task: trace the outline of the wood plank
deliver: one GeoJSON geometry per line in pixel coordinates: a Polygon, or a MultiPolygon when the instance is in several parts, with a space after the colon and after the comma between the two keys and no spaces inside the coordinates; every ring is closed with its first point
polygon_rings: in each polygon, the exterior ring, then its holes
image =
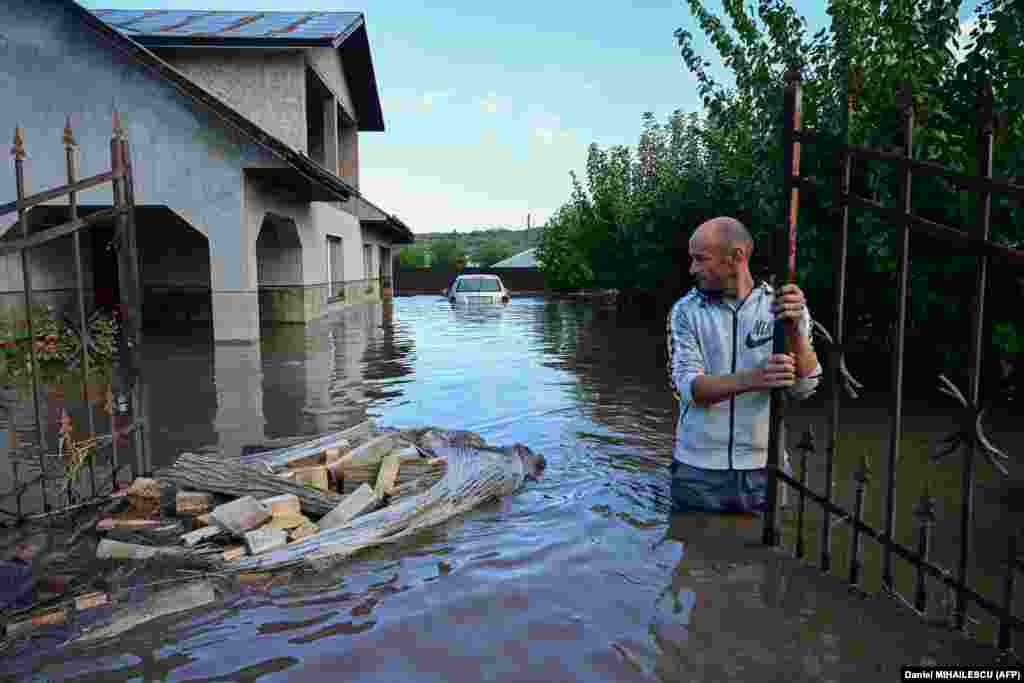
{"type": "Polygon", "coordinates": [[[321,530],[333,528],[340,526],[360,515],[374,508],[379,503],[379,499],[372,488],[364,482],[356,491],[349,495],[333,510],[322,518],[319,523],[321,530]]]}

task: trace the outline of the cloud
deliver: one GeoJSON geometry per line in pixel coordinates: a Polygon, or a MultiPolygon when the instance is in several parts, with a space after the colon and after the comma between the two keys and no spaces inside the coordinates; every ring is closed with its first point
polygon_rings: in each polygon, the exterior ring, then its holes
{"type": "Polygon", "coordinates": [[[500,107],[500,98],[495,92],[491,91],[486,96],[477,98],[477,103],[486,113],[497,113],[500,107]]]}
{"type": "Polygon", "coordinates": [[[417,99],[418,105],[423,109],[429,110],[436,104],[443,104],[456,94],[454,90],[449,89],[441,91],[430,91],[422,93],[417,99]]]}
{"type": "Polygon", "coordinates": [[[563,140],[570,140],[573,136],[573,131],[562,126],[561,119],[558,115],[547,112],[543,112],[532,115],[532,134],[545,144],[550,145],[563,140]]]}

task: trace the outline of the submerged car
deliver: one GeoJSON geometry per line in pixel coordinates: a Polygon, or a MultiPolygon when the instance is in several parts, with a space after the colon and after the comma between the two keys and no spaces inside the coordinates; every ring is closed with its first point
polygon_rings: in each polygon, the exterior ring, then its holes
{"type": "Polygon", "coordinates": [[[507,303],[511,297],[500,279],[497,275],[462,275],[457,277],[450,287],[441,292],[452,303],[466,303],[470,304],[485,303],[507,303]]]}

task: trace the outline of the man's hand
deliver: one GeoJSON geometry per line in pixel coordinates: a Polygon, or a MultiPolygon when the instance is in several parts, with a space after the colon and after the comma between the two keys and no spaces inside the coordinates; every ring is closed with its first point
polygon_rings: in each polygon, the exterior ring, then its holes
{"type": "Polygon", "coordinates": [[[777,319],[783,320],[787,333],[792,333],[797,331],[806,306],[805,296],[801,289],[795,284],[787,284],[777,292],[772,307],[774,313],[777,319]]]}
{"type": "Polygon", "coordinates": [[[754,369],[753,374],[755,389],[761,391],[776,388],[783,388],[793,386],[796,381],[796,369],[795,360],[792,354],[771,354],[763,367],[754,369]]]}

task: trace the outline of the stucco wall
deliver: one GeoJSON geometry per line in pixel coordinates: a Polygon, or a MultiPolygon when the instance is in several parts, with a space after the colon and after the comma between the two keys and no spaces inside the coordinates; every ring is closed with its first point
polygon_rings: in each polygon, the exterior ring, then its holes
{"type": "Polygon", "coordinates": [[[356,114],[347,82],[345,78],[342,62],[339,50],[328,47],[323,48],[307,48],[306,53],[310,64],[319,75],[325,80],[328,87],[333,93],[347,114],[355,121],[356,114]]]}
{"type": "Polygon", "coordinates": [[[185,74],[269,132],[299,151],[307,152],[307,128],[305,114],[305,59],[301,50],[212,49],[189,48],[185,49],[158,49],[153,51],[185,74]]]}

